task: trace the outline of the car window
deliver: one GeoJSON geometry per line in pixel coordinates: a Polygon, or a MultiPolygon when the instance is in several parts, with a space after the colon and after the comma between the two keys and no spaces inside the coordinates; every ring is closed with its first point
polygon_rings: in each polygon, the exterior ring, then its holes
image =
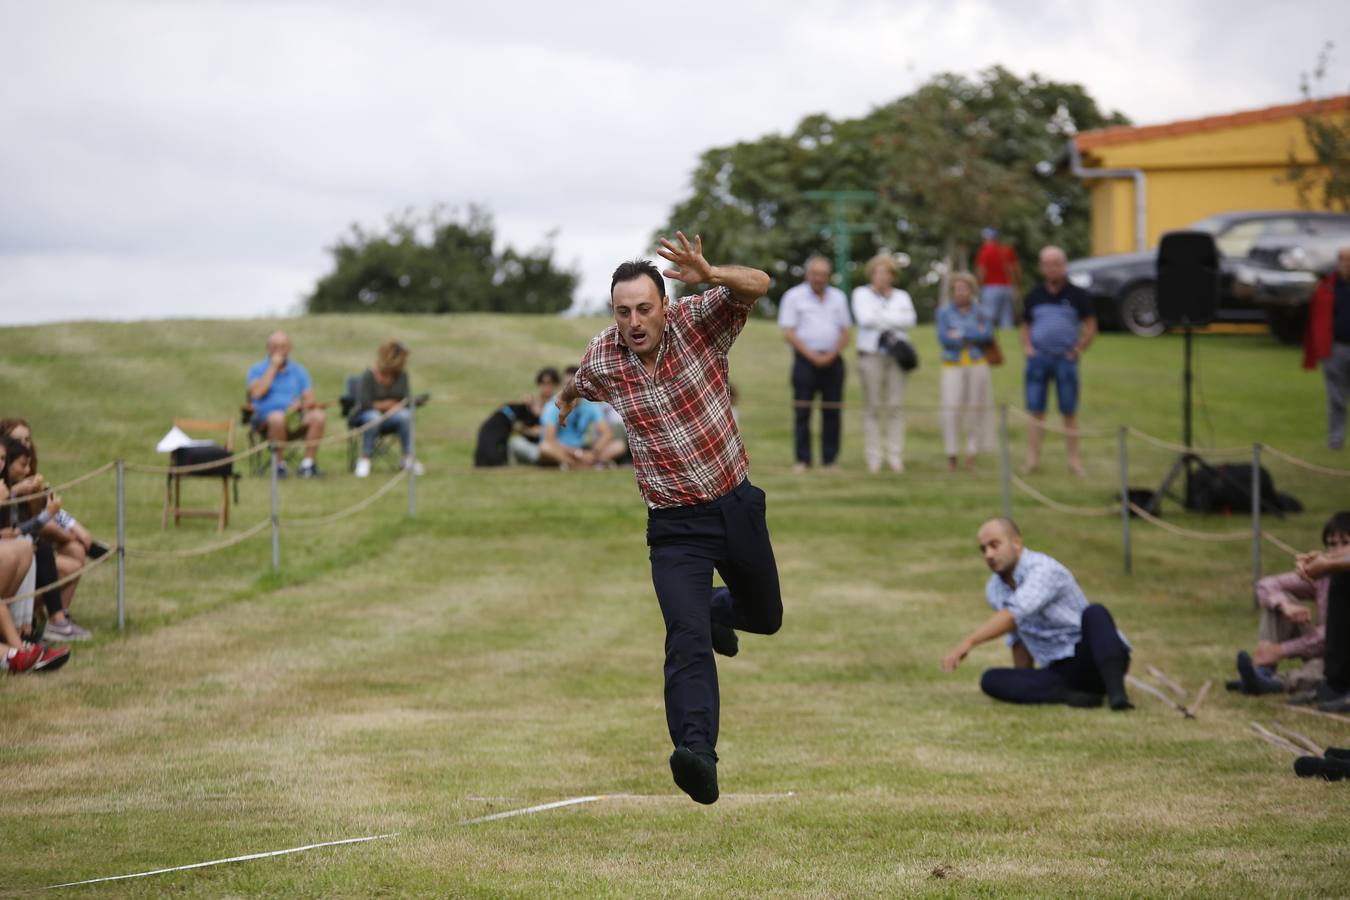
{"type": "Polygon", "coordinates": [[[1307,222],[1307,231],[1312,234],[1342,234],[1350,232],[1350,216],[1335,218],[1310,218],[1307,222]]]}
{"type": "Polygon", "coordinates": [[[1291,216],[1260,219],[1239,222],[1215,237],[1220,253],[1227,257],[1242,257],[1247,255],[1257,239],[1298,235],[1302,230],[1299,219],[1291,216]]]}

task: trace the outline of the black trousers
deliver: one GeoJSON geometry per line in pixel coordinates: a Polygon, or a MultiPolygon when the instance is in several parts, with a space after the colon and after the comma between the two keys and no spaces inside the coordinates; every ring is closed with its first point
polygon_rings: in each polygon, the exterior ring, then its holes
{"type": "MultiPolygon", "coordinates": [[[[794,401],[794,440],[796,461],[809,465],[811,461],[811,446],[810,423],[813,400],[818,393],[825,404],[838,404],[842,401],[845,377],[845,365],[841,354],[830,366],[818,368],[795,350],[791,376],[794,401]]],[[[835,461],[840,448],[841,410],[836,406],[822,408],[821,455],[823,464],[828,465],[835,461]]]]}
{"type": "Polygon", "coordinates": [[[715,500],[695,506],[650,510],[647,534],[654,585],[666,627],[665,652],[665,706],[671,741],[677,746],[700,743],[716,746],[719,725],[719,691],[711,638],[711,625],[714,621],[750,633],[775,634],[782,622],[782,605],[778,575],[766,523],[765,492],[745,481],[732,491],[715,500]],[[712,571],[719,572],[727,587],[713,590],[712,571]]]}
{"type": "Polygon", "coordinates": [[[1350,573],[1339,573],[1332,576],[1329,589],[1327,614],[1325,626],[1324,676],[1329,688],[1341,693],[1350,691],[1350,573]]]}
{"type": "Polygon", "coordinates": [[[1112,658],[1124,658],[1128,667],[1129,649],[1121,639],[1109,611],[1101,604],[1092,604],[1084,610],[1082,620],[1082,637],[1076,645],[1073,656],[1053,662],[1047,667],[1034,669],[1012,668],[995,668],[984,671],[981,680],[981,689],[992,698],[1011,703],[1053,703],[1064,702],[1067,690],[1100,694],[1107,692],[1099,667],[1100,661],[1112,658]]]}

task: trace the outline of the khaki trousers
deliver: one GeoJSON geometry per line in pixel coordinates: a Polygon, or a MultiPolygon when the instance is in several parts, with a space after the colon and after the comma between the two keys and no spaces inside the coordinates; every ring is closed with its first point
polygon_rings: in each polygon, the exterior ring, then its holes
{"type": "Polygon", "coordinates": [[[965,433],[966,454],[970,455],[993,448],[992,379],[989,364],[981,363],[968,366],[941,366],[941,413],[945,451],[948,458],[959,455],[961,431],[965,433]]]}
{"type": "Polygon", "coordinates": [[[905,436],[903,405],[906,374],[888,353],[859,353],[859,367],[864,399],[864,449],[866,462],[871,471],[879,470],[883,459],[881,420],[886,421],[886,460],[893,468],[902,466],[905,436]]]}

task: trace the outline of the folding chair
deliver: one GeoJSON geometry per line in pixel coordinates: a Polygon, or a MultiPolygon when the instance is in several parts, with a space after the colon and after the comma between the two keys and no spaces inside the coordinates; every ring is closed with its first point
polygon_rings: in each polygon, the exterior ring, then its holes
{"type": "MultiPolygon", "coordinates": [[[[234,500],[238,504],[238,476],[234,471],[233,461],[219,465],[185,473],[171,472],[166,477],[166,491],[161,527],[166,529],[171,509],[175,526],[185,517],[216,518],[219,532],[228,526],[231,490],[233,482],[234,500]],[[222,492],[219,506],[212,508],[183,508],[181,500],[182,479],[195,477],[221,478],[222,492]]],[[[175,466],[190,465],[233,455],[233,422],[229,420],[220,421],[174,418],[174,426],[188,433],[224,433],[224,445],[213,445],[209,447],[186,447],[171,453],[171,464],[175,466]]]]}
{"type": "MultiPolygon", "coordinates": [[[[240,422],[248,436],[249,450],[253,450],[259,443],[266,443],[268,438],[254,427],[253,422],[256,407],[246,393],[246,400],[240,407],[240,422]]],[[[249,457],[249,473],[256,476],[268,474],[270,467],[270,457],[268,453],[260,452],[249,457]]],[[[283,449],[283,458],[290,467],[294,468],[298,465],[301,455],[301,449],[294,446],[283,449]]]]}
{"type": "MultiPolygon", "coordinates": [[[[402,460],[395,451],[395,436],[397,432],[397,426],[387,420],[376,427],[377,435],[372,455],[372,466],[382,459],[388,460],[392,468],[397,469],[402,460]]],[[[358,386],[362,375],[349,375],[346,380],[346,392],[339,400],[342,417],[350,430],[361,427],[356,415],[360,412],[356,408],[358,386]]],[[[353,472],[362,449],[362,434],[352,434],[348,440],[348,470],[353,472]]],[[[414,396],[412,406],[419,407],[428,402],[430,394],[424,393],[414,396]]]]}

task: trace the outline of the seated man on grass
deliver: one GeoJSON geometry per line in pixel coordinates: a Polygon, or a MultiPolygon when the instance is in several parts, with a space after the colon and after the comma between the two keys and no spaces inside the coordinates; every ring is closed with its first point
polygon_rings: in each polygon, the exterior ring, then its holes
{"type": "MultiPolygon", "coordinates": [[[[1252,695],[1300,691],[1312,688],[1323,678],[1323,658],[1325,647],[1325,627],[1330,576],[1322,576],[1311,582],[1295,571],[1263,577],[1256,584],[1255,593],[1262,612],[1255,652],[1239,651],[1236,663],[1239,679],[1229,683],[1229,689],[1252,695]],[[1304,661],[1301,666],[1282,672],[1277,671],[1280,662],[1287,659],[1304,661]],[[1316,620],[1312,609],[1303,601],[1315,601],[1316,620]]],[[[1332,516],[1322,530],[1323,549],[1330,554],[1350,546],[1350,512],[1342,511],[1332,516]]]]}
{"type": "MultiPolygon", "coordinates": [[[[267,343],[267,357],[252,366],[246,380],[249,398],[254,407],[251,427],[272,442],[280,443],[303,435],[308,440],[299,473],[302,478],[319,476],[316,462],[317,442],[324,435],[325,413],[316,401],[310,376],[302,365],[289,359],[291,341],[286,332],[280,330],[269,336],[267,343]]],[[[279,477],[286,477],[283,447],[276,450],[279,477]]]]}
{"type": "Polygon", "coordinates": [[[1132,709],[1124,684],[1131,651],[1104,605],[1089,604],[1071,572],[1052,557],[1024,548],[1020,531],[1012,520],[1001,517],[988,520],[978,531],[980,549],[992,573],[986,585],[986,599],[996,613],[954,647],[942,661],[943,671],[954,671],[974,646],[1008,634],[1014,667],[987,669],[981,677],[981,689],[994,699],[1015,703],[1060,703],[1081,707],[1100,707],[1105,695],[1114,711],[1132,709]]]}
{"type": "MultiPolygon", "coordinates": [[[[626,452],[626,442],[615,435],[604,414],[601,404],[581,398],[560,428],[559,423],[559,410],[556,402],[546,403],[540,415],[541,434],[538,464],[566,469],[582,467],[609,468],[626,452]]],[[[577,370],[573,367],[568,370],[569,377],[577,370]]]]}

